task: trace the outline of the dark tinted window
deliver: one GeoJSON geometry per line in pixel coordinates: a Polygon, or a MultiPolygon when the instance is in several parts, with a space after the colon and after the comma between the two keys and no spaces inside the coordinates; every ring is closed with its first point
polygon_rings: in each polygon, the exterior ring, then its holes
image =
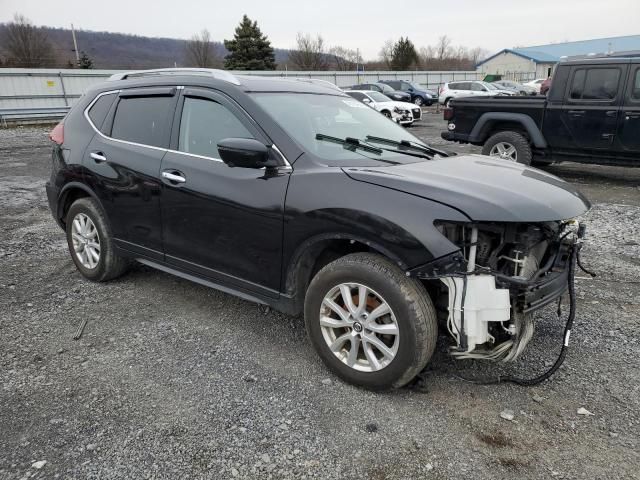
{"type": "Polygon", "coordinates": [[[151,96],[149,97],[140,97],[120,98],[116,111],[111,136],[114,138],[157,147],[168,147],[169,128],[174,98],[169,96],[151,96]]]}
{"type": "Polygon", "coordinates": [[[108,94],[100,96],[89,110],[88,114],[92,122],[97,129],[104,132],[102,128],[103,123],[111,107],[116,96],[115,94],[108,94]]]}
{"type": "Polygon", "coordinates": [[[600,68],[596,69],[581,69],[576,71],[573,80],[571,90],[571,99],[596,100],[610,100],[615,98],[617,94],[620,74],[620,70],[616,68],[600,68]]]}
{"type": "Polygon", "coordinates": [[[366,98],[367,98],[363,93],[357,92],[350,92],[348,91],[344,93],[346,93],[350,96],[356,99],[361,101],[366,98]]]}
{"type": "Polygon", "coordinates": [[[180,125],[179,143],[178,150],[193,154],[216,158],[220,158],[217,147],[219,141],[228,138],[254,138],[244,125],[222,104],[209,100],[186,97],[184,103],[180,125]]]}
{"type": "Polygon", "coordinates": [[[400,88],[400,82],[398,81],[388,81],[384,83],[386,83],[392,87],[393,88],[397,90],[400,88]]]}
{"type": "Polygon", "coordinates": [[[635,78],[632,85],[631,97],[635,100],[640,100],[640,69],[637,69],[635,73],[635,78]]]}

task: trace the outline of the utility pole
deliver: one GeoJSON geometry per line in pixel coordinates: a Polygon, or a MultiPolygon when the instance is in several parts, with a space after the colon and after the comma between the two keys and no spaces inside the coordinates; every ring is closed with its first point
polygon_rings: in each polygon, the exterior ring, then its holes
{"type": "Polygon", "coordinates": [[[77,44],[74,27],[72,23],[71,25],[71,28],[73,41],[76,58],[77,63],[79,64],[80,58],[77,44]]]}

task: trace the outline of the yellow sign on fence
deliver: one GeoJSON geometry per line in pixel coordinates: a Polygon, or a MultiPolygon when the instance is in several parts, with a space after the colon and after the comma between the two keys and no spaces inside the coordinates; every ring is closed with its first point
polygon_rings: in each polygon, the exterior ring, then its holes
{"type": "Polygon", "coordinates": [[[47,80],[46,82],[48,87],[54,87],[55,85],[55,81],[51,80],[47,80]]]}

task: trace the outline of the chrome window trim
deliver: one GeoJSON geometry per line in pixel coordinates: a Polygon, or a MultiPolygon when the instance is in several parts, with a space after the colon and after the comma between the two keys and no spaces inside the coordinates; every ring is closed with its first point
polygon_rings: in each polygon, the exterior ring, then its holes
{"type": "MultiPolygon", "coordinates": [[[[105,95],[119,94],[123,90],[121,89],[102,92],[96,96],[84,110],[84,116],[94,131],[103,138],[108,140],[125,144],[157,150],[185,155],[192,157],[223,163],[222,159],[200,155],[182,151],[165,148],[123,140],[111,137],[104,134],[96,127],[89,116],[89,111],[97,101],[100,98],[105,95]]],[[[281,168],[292,170],[292,166],[284,155],[276,145],[274,143],[271,147],[281,156],[285,163],[281,168]]],[[[251,116],[242,107],[241,108],[249,118],[253,120],[251,116]]],[[[176,86],[178,90],[184,89],[184,86],[176,86]]]]}

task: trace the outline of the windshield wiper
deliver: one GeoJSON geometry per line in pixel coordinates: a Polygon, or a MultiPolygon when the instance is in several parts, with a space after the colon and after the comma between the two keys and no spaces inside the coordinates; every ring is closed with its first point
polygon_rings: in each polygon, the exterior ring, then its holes
{"type": "Polygon", "coordinates": [[[412,141],[406,140],[397,141],[380,137],[366,135],[366,141],[381,143],[395,146],[399,148],[404,148],[417,150],[427,154],[432,155],[436,154],[445,157],[450,155],[444,151],[436,149],[432,147],[425,146],[412,141]]]}
{"type": "Polygon", "coordinates": [[[383,149],[372,146],[362,142],[356,138],[351,137],[347,137],[343,139],[319,133],[317,133],[315,137],[318,140],[322,141],[326,141],[343,145],[346,148],[352,150],[359,148],[368,152],[373,153],[380,155],[383,153],[383,149]]]}

